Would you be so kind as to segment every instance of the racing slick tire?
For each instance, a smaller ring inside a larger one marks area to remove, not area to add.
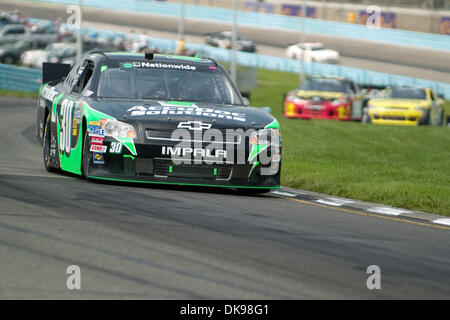
[[[446,121],[445,112],[442,108],[441,113],[441,114],[439,126],[442,126],[446,124]]]
[[[365,123],[370,124],[372,121],[370,115],[369,116],[368,111],[365,107],[363,110],[363,114],[361,120],[362,123]]]
[[[50,128],[50,122],[51,114],[49,113],[46,120],[44,127],[43,144],[43,159],[45,168],[49,172],[58,172],[59,170],[57,166],[58,160],[57,158],[58,154],[56,146],[54,146],[55,154],[53,157],[51,154],[51,147],[52,143],[57,143],[55,138]]]
[[[92,155],[90,151],[90,141],[87,129],[84,133],[83,143],[82,156],[82,168],[81,166],[82,175],[85,179],[90,180],[89,177],[89,169],[91,161]]]

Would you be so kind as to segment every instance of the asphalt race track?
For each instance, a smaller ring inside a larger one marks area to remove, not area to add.
[[[90,182],[71,175],[47,173],[42,162],[41,149],[34,136],[35,130],[36,100],[0,97],[0,299],[44,298],[57,299],[74,298],[97,299],[113,298],[150,299],[230,299],[379,298],[450,298],[450,271],[449,228],[389,220],[381,216],[362,215],[291,200],[271,194],[260,196],[240,196],[229,190],[100,183]],[[366,286],[368,265],[378,265],[381,269],[381,290],[369,290]],[[67,290],[68,265],[78,265],[81,270],[81,290]]]

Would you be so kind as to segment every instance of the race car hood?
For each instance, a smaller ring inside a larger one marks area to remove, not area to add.
[[[382,107],[387,108],[391,107],[408,109],[411,108],[417,107],[426,108],[430,105],[428,101],[427,100],[413,99],[408,99],[382,98],[384,99],[378,98],[380,99],[371,99],[368,104],[369,104],[376,107]]]
[[[295,92],[295,93],[298,98],[309,100],[309,99],[313,99],[314,97],[318,97],[323,100],[334,100],[339,98],[345,95],[345,93],[341,92],[335,92],[321,91],[299,90]]]
[[[169,101],[143,101],[99,100],[85,100],[91,108],[111,116],[120,121],[131,123],[139,123],[146,126],[150,126],[163,127],[169,129],[175,129],[180,122],[193,121],[199,121],[211,124],[213,128],[227,129],[226,128],[234,129],[238,128],[247,129],[251,128],[260,129],[273,122],[275,118],[266,112],[254,107],[216,105],[208,103]]]

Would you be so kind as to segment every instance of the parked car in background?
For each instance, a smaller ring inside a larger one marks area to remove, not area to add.
[[[51,42],[55,42],[58,38],[58,33],[54,32],[47,32],[44,30],[37,28],[36,33],[28,27],[22,24],[10,24],[3,26],[0,30],[0,45],[17,42],[17,41],[29,39],[37,40],[41,40]]]
[[[340,56],[338,52],[330,49],[326,49],[322,43],[318,42],[305,42],[303,43],[298,43],[287,47],[286,52],[287,57],[295,59],[303,60],[309,62],[330,63],[337,64],[340,60]]]
[[[70,42],[56,42],[48,45],[45,49],[37,50],[30,50],[26,51],[21,55],[20,60],[20,64],[24,66],[42,68],[42,62],[47,62],[48,56],[51,51],[56,51],[65,48]]]
[[[321,77],[312,77],[307,79],[301,84],[300,88],[292,91],[285,95],[284,102],[284,115],[289,118],[314,119],[328,119],[351,120],[361,119],[362,113],[364,94],[352,80],[339,77]]]
[[[102,52],[114,51],[117,49],[113,44],[109,43],[85,43],[83,47],[83,54],[87,54],[87,53],[91,52],[104,51]],[[72,66],[74,66],[76,62],[76,50],[73,55],[65,55],[60,59],[59,63],[68,64]]]
[[[441,100],[436,95],[432,89],[428,88],[423,88],[404,86],[395,86],[386,88],[381,97],[369,100],[365,108],[362,121],[366,123],[383,124],[414,125],[442,125],[444,121],[444,109]]]
[[[40,49],[45,48],[48,44],[48,42],[41,40],[34,40],[31,38],[27,39],[21,40],[15,43],[6,44],[0,46],[0,62],[10,64],[16,63],[20,61],[20,58],[23,52],[33,49]]]
[[[26,25],[27,23],[27,18],[23,15],[16,11],[12,12],[7,12],[4,11],[0,12],[0,27],[11,24],[22,24]]]
[[[231,49],[232,45],[232,31],[223,31],[219,32],[206,34],[205,38],[205,42],[211,46],[215,46],[220,48]],[[250,40],[245,40],[242,36],[237,35],[236,44],[236,50],[250,52],[256,52],[256,47],[254,42]]]
[[[15,42],[24,38],[25,36],[29,36],[31,33],[24,24],[9,24],[7,25],[6,25],[0,29],[0,44],[5,44],[13,42]]]

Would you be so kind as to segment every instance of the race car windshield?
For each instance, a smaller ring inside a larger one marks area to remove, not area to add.
[[[426,98],[426,92],[424,89],[412,88],[402,88],[396,87],[398,88],[392,88],[388,94],[388,97],[392,98],[409,99],[414,99],[425,100]]]
[[[347,86],[345,83],[338,80],[332,79],[308,79],[300,86],[300,90],[313,91],[317,91],[338,92],[347,92]]]
[[[127,99],[167,100],[176,101],[203,102],[215,104],[242,105],[243,103],[240,97],[235,90],[231,82],[220,69],[212,68],[195,68],[195,70],[176,70],[168,68],[153,68],[135,67],[131,64],[125,64],[116,68],[108,68],[101,73],[98,90],[98,96],[102,98]]]

